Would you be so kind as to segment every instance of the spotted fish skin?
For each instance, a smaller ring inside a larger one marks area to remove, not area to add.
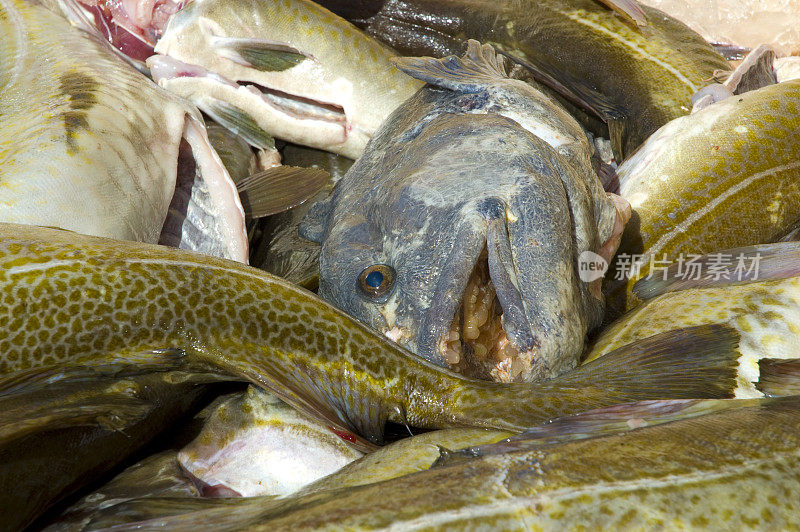
[[[91,526],[95,528],[119,524],[115,529],[138,530],[141,525],[155,522],[172,530],[187,530],[212,521],[217,529],[254,531],[355,529],[386,530],[432,530],[669,529],[795,529],[800,526],[800,503],[796,495],[800,482],[800,396],[772,399],[731,401],[731,406],[708,414],[609,435],[464,460],[384,482],[275,501],[260,499],[198,502],[181,509],[174,500],[108,508]],[[146,521],[127,523],[138,514]]]
[[[646,302],[615,322],[598,337],[586,357],[586,361],[593,360],[623,345],[676,328],[714,323],[728,323],[741,334],[740,349],[742,353],[739,370],[737,397],[757,397],[763,395],[750,383],[759,379],[758,361],[763,358],[783,359],[788,358],[800,358],[800,275],[781,280],[769,280],[734,286],[699,288],[666,293]]]
[[[603,95],[604,104],[613,108],[624,123],[624,131],[619,130],[621,151],[627,156],[655,130],[670,120],[689,113],[691,95],[704,86],[715,70],[730,70],[730,64],[696,33],[677,20],[653,8],[641,6],[647,17],[647,27],[637,28],[594,0],[367,0],[356,2],[349,0],[319,0],[322,5],[358,23],[366,33],[386,42],[405,55],[432,55],[438,57],[462,52],[466,39],[474,39],[494,45],[499,49],[543,69],[567,86],[578,80]]]
[[[610,265],[609,277],[624,268],[621,257],[640,254],[641,272],[622,282],[609,282],[609,307],[612,313],[632,307],[640,301],[630,292],[634,282],[648,272],[649,259],[675,261],[681,255],[709,253],[719,250],[776,241],[794,228],[800,219],[800,136],[796,133],[800,127],[800,79],[777,84],[726,99],[690,116],[679,118],[660,129],[628,160],[618,168],[621,194],[632,204],[633,216],[625,229],[616,264]]]
[[[207,187],[208,202],[214,206],[213,220],[203,220],[208,226],[218,222],[221,234],[218,255],[245,261],[247,246],[242,208],[231,179],[208,143],[199,112],[187,102],[165,92],[121,60],[104,44],[37,3],[21,0],[1,0],[0,5],[0,131],[0,221],[59,227],[87,234],[154,243],[158,243],[176,186],[179,147],[183,136],[188,140]]]
[[[474,426],[516,431],[559,415],[652,397],[686,398],[730,396],[737,351],[729,345],[733,340],[726,331],[706,331],[707,338],[727,337],[720,351],[683,349],[672,355],[658,350],[609,355],[594,366],[587,365],[549,382],[505,384],[467,380],[420,359],[306,291],[276,277],[238,263],[169,248],[97,238],[52,229],[3,224],[0,228],[0,379],[14,377],[14,372],[42,370],[61,364],[80,367],[148,362],[154,364],[177,351],[191,370],[236,375],[268,389],[291,405],[325,420],[336,429],[354,431],[374,441],[381,441],[386,420],[424,427]],[[628,365],[628,371],[620,373],[616,364]]]

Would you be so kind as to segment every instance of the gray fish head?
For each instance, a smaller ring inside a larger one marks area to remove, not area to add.
[[[588,284],[578,279],[575,227],[588,224],[574,222],[558,154],[543,141],[519,128],[512,120],[494,115],[446,115],[431,120],[416,136],[384,158],[361,159],[338,185],[329,207],[329,219],[320,258],[320,296],[429,361],[471,376],[504,381],[553,377],[577,364],[587,329],[602,316],[602,300],[589,295]],[[590,241],[597,250],[597,230]]]

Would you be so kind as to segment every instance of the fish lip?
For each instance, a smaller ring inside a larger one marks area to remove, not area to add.
[[[432,303],[426,312],[422,321],[417,342],[417,354],[431,362],[444,367],[450,367],[444,357],[444,347],[448,339],[451,326],[457,311],[463,304],[464,293],[468,282],[484,248],[497,238],[489,235],[501,225],[505,230],[505,204],[500,200],[492,199],[497,205],[482,214],[480,222],[473,220],[464,223],[457,233],[454,246],[442,271],[431,299]],[[501,281],[502,277],[516,279],[516,270],[509,272],[507,267],[489,249],[490,278],[495,287],[503,318],[502,326],[509,342],[524,356],[534,359],[539,345],[535,337],[530,319],[517,284]],[[506,249],[511,250],[508,233],[504,231],[499,236],[505,235]],[[518,320],[512,328],[508,322],[509,318]],[[498,215],[498,205],[503,217]],[[479,223],[480,230],[475,229]],[[459,247],[458,242],[464,243]]]

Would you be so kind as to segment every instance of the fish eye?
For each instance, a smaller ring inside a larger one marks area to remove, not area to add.
[[[358,287],[363,294],[370,298],[378,298],[385,295],[390,291],[394,284],[395,276],[395,272],[393,268],[384,264],[374,264],[364,269],[359,276],[358,283]]]

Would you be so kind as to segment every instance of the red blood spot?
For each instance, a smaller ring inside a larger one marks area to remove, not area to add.
[[[328,428],[334,433],[341,438],[346,441],[350,443],[356,443],[357,439],[355,435],[349,432],[345,431],[341,431],[329,426]]]

